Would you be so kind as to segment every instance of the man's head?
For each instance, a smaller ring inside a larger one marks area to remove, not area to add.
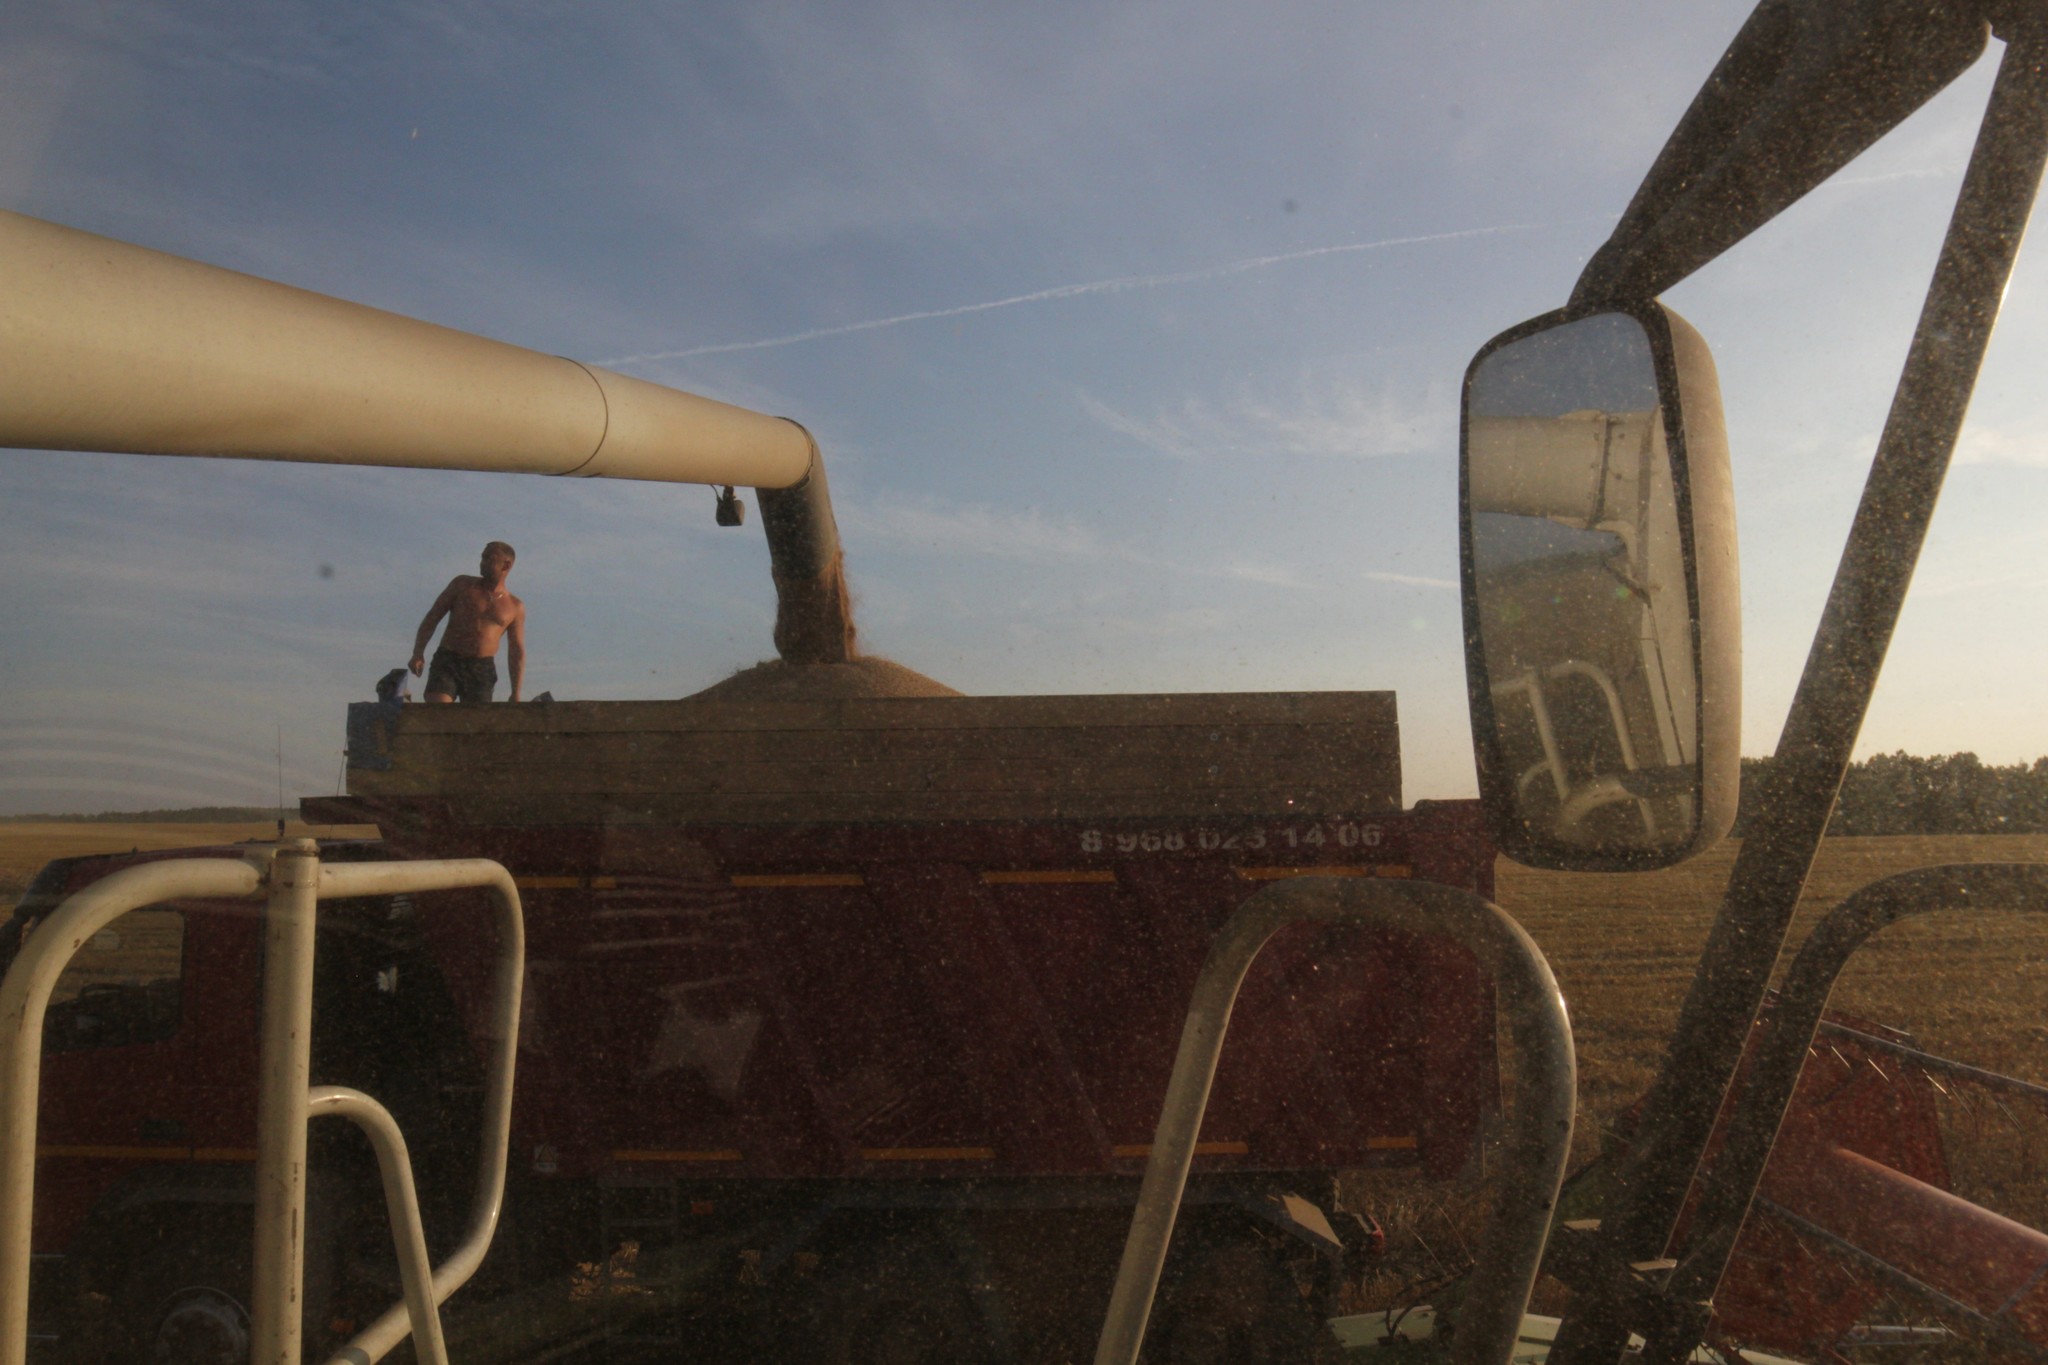
[[[508,574],[516,558],[513,548],[507,543],[500,541],[491,541],[484,547],[480,561],[480,573],[485,580],[494,584],[502,582]]]

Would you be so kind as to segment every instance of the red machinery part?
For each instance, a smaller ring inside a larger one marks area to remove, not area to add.
[[[1770,1205],[2040,1345],[2048,1345],[2048,1236],[1943,1189],[1950,1179],[1930,1083],[1919,1069],[1884,1060],[1850,1035],[1824,1027],[1807,1060],[1760,1189],[1760,1205]],[[1721,1340],[1773,1350],[1805,1351],[1827,1346],[1863,1319],[1882,1292],[1882,1282],[1852,1257],[1760,1207],[1749,1217],[1715,1299],[1715,1335]],[[1862,1032],[1881,1032],[1872,1025],[1829,1016]]]
[[[1809,1192],[1831,1187],[1835,1168],[1826,1153],[1845,1144],[1930,1188],[1948,1184],[1948,1172],[1932,1087],[1920,1071],[1879,1063],[1869,1048],[1825,1028],[1809,1053],[1765,1173],[1762,1194],[1789,1208],[1806,1208]],[[1864,1318],[1883,1291],[1869,1274],[1766,1217],[1752,1216],[1745,1225],[1714,1298],[1715,1338],[1771,1351],[1807,1352],[1836,1340]],[[1879,1036],[1889,1032],[1876,1024],[1830,1013],[1829,1021]],[[1719,1155],[1719,1134],[1710,1161]]]
[[[1771,1193],[1786,1208],[1988,1317],[2001,1318],[2037,1345],[2048,1342],[2048,1236],[1841,1146],[1829,1146],[1819,1153],[1811,1168],[1822,1178],[1801,1181],[1798,1188]]]

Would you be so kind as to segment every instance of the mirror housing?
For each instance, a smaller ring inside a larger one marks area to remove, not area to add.
[[[1510,329],[1482,348],[1466,373],[1461,429],[1460,550],[1469,699],[1481,795],[1495,842],[1519,863],[1553,870],[1638,871],[1677,864],[1723,838],[1733,824],[1739,790],[1739,603],[1732,492],[1717,376],[1705,341],[1677,315],[1653,302],[1570,307]]]

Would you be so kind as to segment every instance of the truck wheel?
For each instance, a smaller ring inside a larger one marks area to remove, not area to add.
[[[989,1335],[954,1259],[933,1241],[920,1237],[873,1241],[843,1249],[817,1284],[805,1341],[790,1341],[790,1358],[823,1362],[827,1365],[984,1365],[993,1357]]]
[[[1241,1235],[1200,1238],[1167,1263],[1143,1353],[1146,1365],[1301,1365],[1317,1360],[1322,1323],[1274,1252],[1255,1238]]]
[[[117,1297],[117,1310],[127,1332],[130,1365],[247,1365],[250,1351],[246,1256],[214,1256],[166,1248],[145,1256],[127,1275]]]

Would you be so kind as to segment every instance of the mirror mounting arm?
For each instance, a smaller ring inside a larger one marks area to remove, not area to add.
[[[1619,1204],[1604,1221],[1600,1238],[1622,1261],[1663,1254],[1783,943],[1850,758],[1924,538],[2048,157],[2048,36],[2037,22],[2006,50],[1837,575],[1778,747],[1661,1073],[1644,1104],[1645,1126],[1621,1173]],[[1566,1316],[1549,1359],[1556,1365],[1609,1365],[1626,1342],[1625,1308],[1610,1296],[1591,1295]]]

